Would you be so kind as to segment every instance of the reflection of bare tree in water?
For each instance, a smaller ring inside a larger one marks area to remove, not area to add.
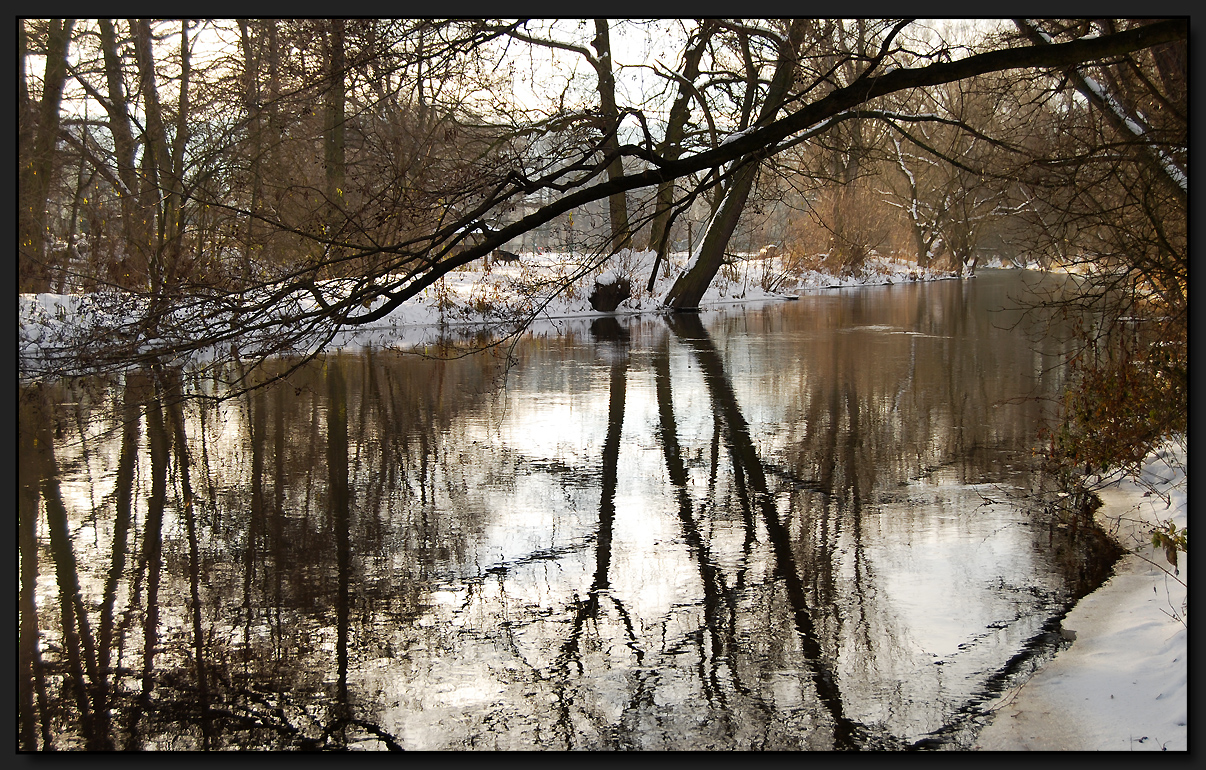
[[[348,470],[348,417],[347,390],[339,357],[331,357],[326,363],[329,394],[327,427],[328,433],[327,458],[332,531],[335,542],[337,569],[336,610],[336,628],[337,688],[334,718],[336,723],[345,722],[349,718],[347,683],[348,655],[347,651],[349,614],[348,599],[350,560],[349,532],[350,524]],[[346,736],[340,727],[335,727],[335,732],[346,741]]]
[[[722,418],[727,446],[733,459],[735,472],[744,478],[753,493],[753,506],[757,507],[772,544],[775,560],[775,575],[783,581],[791,607],[802,650],[811,670],[811,678],[819,698],[833,720],[834,748],[856,748],[862,728],[844,715],[842,698],[835,674],[820,644],[797,565],[790,535],[780,520],[768,487],[764,471],[721,359],[697,314],[678,314],[670,317],[670,329],[691,349],[700,365],[715,409]]]
[[[817,695],[831,720],[834,748],[859,748],[865,737],[865,729],[845,716],[841,694],[813,621],[792,539],[776,512],[764,470],[719,355],[696,315],[674,317],[669,326],[690,349],[701,366],[713,405],[718,438],[723,433],[744,532],[744,549],[748,561],[759,521],[768,533],[774,557],[774,575],[786,590],[793,625]],[[742,643],[738,635],[740,610],[737,599],[744,589],[744,567],[730,586],[712,553],[697,516],[708,506],[714,506],[719,445],[713,446],[707,498],[697,514],[688,489],[689,480],[673,409],[668,347],[664,344],[651,356],[658,407],[657,436],[674,493],[682,538],[696,566],[702,589],[703,627],[688,636],[699,649],[697,676],[708,703],[709,720],[720,718],[719,731],[731,738],[749,725],[740,724],[738,705],[729,703],[729,693],[736,693],[769,718],[774,707],[742,679]],[[619,444],[623,419],[628,356],[610,348],[611,360],[607,432],[603,448],[601,489],[594,578],[585,600],[574,596],[574,615],[556,663],[563,676],[555,685],[558,702],[557,733],[569,748],[581,732],[575,726],[574,676],[585,672],[581,656],[584,633],[591,622],[599,622],[602,599],[609,599],[622,620],[627,642],[639,664],[643,658],[631,619],[623,604],[609,593],[608,573],[611,559]],[[641,714],[657,710],[652,689],[659,675],[656,666],[635,675],[622,711],[625,728],[619,733],[603,726],[603,733],[622,745],[627,734],[637,738]]]
[[[569,634],[562,646],[557,661],[557,668],[564,672],[557,689],[559,716],[557,723],[567,747],[574,748],[575,731],[571,717],[571,696],[566,691],[572,676],[570,672],[571,662],[580,674],[585,673],[581,657],[582,638],[589,622],[597,623],[600,617],[600,597],[611,602],[623,623],[628,642],[639,666],[644,654],[638,643],[630,615],[623,603],[611,593],[609,573],[615,515],[615,497],[618,480],[618,457],[625,409],[627,376],[629,359],[627,333],[613,317],[606,317],[595,322],[591,329],[598,341],[610,343],[600,346],[610,358],[607,430],[602,453],[601,486],[599,509],[599,523],[596,539],[596,565],[592,583],[584,600],[574,593],[574,613]],[[640,701],[645,682],[642,676],[631,700]]]
[[[326,366],[329,398],[327,427],[328,433],[327,456],[331,520],[331,530],[335,543],[337,578],[335,604],[336,608],[336,692],[319,739],[302,739],[302,748],[347,748],[349,741],[349,727],[360,727],[378,739],[391,751],[401,750],[394,738],[373,722],[356,717],[349,699],[348,680],[349,655],[351,556],[351,534],[352,528],[349,477],[348,397],[342,362],[338,357],[330,357]]]
[[[36,605],[36,586],[38,571],[37,517],[40,495],[41,468],[36,455],[38,444],[34,428],[42,418],[40,404],[42,398],[39,388],[22,388],[19,395],[18,496],[18,538],[20,563],[18,691],[20,728],[20,750],[31,751],[38,749],[38,715],[41,714],[41,739],[44,746],[50,746],[50,725],[48,720],[45,675],[38,642],[39,632]]]
[[[151,492],[148,503],[140,565],[145,571],[146,600],[142,622],[143,634],[141,690],[130,712],[127,742],[127,750],[140,748],[142,743],[142,720],[145,714],[154,708],[153,693],[155,686],[155,656],[159,641],[160,590],[163,564],[162,555],[164,509],[166,505],[170,440],[165,424],[161,397],[149,399],[145,409],[151,468]],[[136,587],[135,600],[139,596]]]
[[[185,397],[183,393],[180,370],[168,369],[161,372],[163,399],[171,429],[172,442],[175,448],[176,472],[180,487],[181,499],[179,505],[180,517],[184,519],[188,551],[188,569],[190,610],[189,614],[192,628],[193,660],[197,690],[197,702],[203,750],[209,750],[213,738],[204,635],[202,624],[200,586],[200,559],[197,530],[197,508],[190,478],[190,462],[183,407]]]
[[[261,671],[247,672],[236,682],[224,652],[214,664],[215,624],[206,629],[204,614],[212,575],[203,559],[200,527],[205,523],[193,489],[181,372],[157,368],[127,373],[118,411],[121,434],[112,496],[111,551],[104,566],[94,553],[86,567],[103,575],[96,606],[99,622],[94,640],[81,582],[67,509],[59,487],[60,469],[54,455],[55,399],[70,402],[71,396],[45,394],[42,387],[23,390],[20,402],[20,435],[24,450],[19,463],[20,632],[19,737],[23,750],[70,748],[78,741],[88,750],[164,748],[314,747],[337,748],[348,745],[347,727],[377,738],[388,749],[401,748],[381,727],[351,714],[347,691],[351,522],[348,515],[346,414],[336,416],[328,435],[332,487],[343,490],[332,495],[329,543],[334,543],[337,568],[335,632],[338,682],[329,706],[320,698],[294,703],[288,686],[260,688]],[[49,627],[51,661],[42,660],[36,595],[39,509],[44,512],[58,590],[58,622]],[[136,535],[134,506],[140,426],[147,428],[150,490]],[[253,464],[263,474],[263,390],[249,409]],[[262,488],[253,494],[246,552],[262,555],[263,528],[254,523],[267,512]],[[181,526],[184,550],[178,554],[177,530],[165,524],[169,512]],[[244,619],[251,618],[251,583],[244,582]],[[346,402],[346,396],[333,381],[331,402]],[[128,568],[132,535],[141,544]],[[250,576],[262,571],[254,560],[244,564]],[[275,545],[281,544],[279,515],[273,527]],[[126,611],[115,612],[124,587]],[[169,626],[161,619],[167,606],[172,618]],[[123,663],[123,657],[139,661],[133,667]],[[278,498],[283,492],[278,465]]]
[[[40,500],[44,509],[57,578],[60,613],[61,653],[66,662],[62,683],[74,695],[77,720],[85,748],[96,750],[112,749],[115,744],[108,714],[118,695],[108,677],[124,673],[111,667],[114,638],[114,609],[118,583],[124,568],[131,521],[132,493],[140,407],[145,401],[151,460],[152,485],[128,618],[138,611],[139,589],[145,576],[147,603],[144,610],[141,688],[127,714],[128,746],[137,746],[143,713],[153,708],[154,662],[157,645],[163,513],[167,495],[167,471],[170,442],[158,398],[149,398],[148,376],[135,371],[128,376],[121,413],[123,424],[121,451],[116,477],[114,527],[111,559],[101,598],[99,636],[94,639],[80,585],[78,566],[59,483],[59,470],[53,447],[54,414],[42,387],[24,390],[21,401],[21,436],[32,440],[28,457],[22,457],[21,512],[23,593],[22,597],[21,668],[32,684],[21,689],[23,745],[30,749],[36,748],[33,729],[35,718],[32,690],[39,692],[37,709],[42,721],[42,749],[53,748],[62,740],[50,726],[54,707],[46,687],[45,668],[37,647],[38,621],[29,578],[36,578],[36,545],[30,542]]]
[[[114,610],[119,585],[125,570],[129,537],[131,531],[135,473],[137,460],[142,405],[151,395],[151,380],[144,372],[130,372],[126,374],[122,398],[121,424],[122,434],[116,477],[114,522],[112,552],[102,600],[98,644],[98,662],[102,678],[110,674],[110,662],[114,644]]]
[[[44,664],[37,650],[37,623],[33,583],[37,580],[36,544],[30,541],[36,522],[39,496],[44,506],[59,594],[61,643],[66,659],[64,686],[74,697],[79,722],[87,750],[103,750],[113,748],[97,719],[105,698],[100,689],[95,650],[80,589],[77,565],[70,537],[66,510],[60,492],[57,462],[54,454],[51,412],[42,385],[22,390],[20,406],[21,434],[27,440],[29,454],[19,465],[22,486],[20,518],[23,532],[22,566],[23,588],[21,634],[21,671],[38,685],[44,744],[50,739],[51,722],[45,690]],[[27,710],[22,716],[22,735],[27,747],[34,748],[33,685],[21,691],[21,705]]]
[[[725,747],[903,748],[890,734],[959,703],[925,706],[905,634],[876,578],[881,520],[871,495],[931,459],[919,457],[942,420],[976,420],[985,397],[975,393],[963,411],[931,406],[949,377],[903,356],[919,382],[854,368],[835,341],[797,370],[766,367],[775,386],[751,385],[789,413],[782,426],[755,433],[736,398],[745,374],[729,368],[697,316],[672,317],[655,345],[630,357],[626,330],[612,319],[594,324],[594,344],[549,345],[532,354],[533,393],[566,392],[589,399],[591,419],[556,439],[578,440],[586,461],[523,436],[525,409],[504,425],[476,391],[491,378],[467,362],[444,366],[379,353],[331,358],[293,372],[289,381],[219,402],[182,402],[181,395],[205,387],[170,370],[134,372],[109,394],[121,427],[97,442],[107,416],[88,423],[92,444],[52,433],[85,429],[83,399],[73,384],[21,403],[19,739],[22,748],[344,749],[353,746],[401,748],[391,732],[446,746],[582,748]],[[80,495],[84,478],[111,479],[112,494]],[[36,592],[39,552],[56,572],[42,577],[41,625]],[[650,382],[650,434],[625,435],[645,422],[644,377]],[[629,490],[651,503],[629,519]],[[753,444],[765,436],[782,447],[772,455]],[[603,380],[608,390],[605,431],[601,426]]]
[[[712,650],[706,674],[700,673],[709,701],[715,700],[717,709],[729,729],[732,716],[727,706],[725,692],[720,680],[720,662],[726,663],[734,688],[743,695],[749,695],[749,689],[741,681],[735,655],[738,645],[736,637],[737,611],[736,588],[727,586],[722,571],[718,568],[695,518],[692,501],[688,489],[688,476],[679,441],[672,400],[668,337],[664,337],[662,345],[655,351],[652,359],[659,415],[658,437],[663,449],[668,474],[675,491],[684,538],[697,561],[704,592],[704,614]],[[746,523],[745,543],[747,555],[754,536],[748,507],[743,507]],[[710,493],[715,479],[717,462],[714,457],[710,477]],[[741,584],[743,570],[738,576],[737,587]]]

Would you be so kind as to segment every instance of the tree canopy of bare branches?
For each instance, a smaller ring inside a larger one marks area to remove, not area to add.
[[[863,201],[878,195],[908,211],[920,261],[942,245],[961,267],[974,261],[977,222],[1026,206],[1050,231],[1107,220],[1120,204],[1146,223],[1142,237],[1156,253],[1180,255],[1182,272],[1165,275],[1146,263],[1138,268],[1163,297],[1185,293],[1183,234],[1162,225],[1167,200],[1184,207],[1187,162],[1184,59],[1188,20],[1024,22],[958,46],[912,19],[691,20],[375,19],[278,20],[20,20],[20,291],[93,291],[119,321],[82,330],[21,360],[26,378],[121,367],[142,361],[238,347],[244,357],[322,347],[339,329],[376,322],[456,270],[596,202],[606,202],[608,225],[591,247],[596,268],[619,248],[639,241],[664,254],[675,220],[701,201],[710,211],[699,247],[664,300],[667,310],[692,310],[720,268],[752,191],[768,191],[774,175],[802,189],[830,179],[829,207],[830,254],[849,262],[875,246],[855,223]],[[1114,185],[1122,199],[1092,199],[1101,187],[1066,171],[1077,154],[1094,160],[1076,167],[1117,178],[1122,155],[1151,181],[1141,193]],[[1099,243],[1130,237],[1097,229]],[[1080,121],[1091,134],[1058,132]],[[1134,246],[1114,242],[1111,259]]]

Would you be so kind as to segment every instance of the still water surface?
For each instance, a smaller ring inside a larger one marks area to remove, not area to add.
[[[21,744],[23,748],[216,749],[901,749],[970,746],[981,707],[1001,686],[1051,650],[1062,612],[1105,577],[1115,555],[1094,529],[1071,526],[1029,498],[1043,481],[1030,468],[1038,427],[1062,381],[1056,334],[1032,341],[1009,306],[1033,273],[988,271],[973,279],[814,293],[794,302],[672,316],[575,322],[520,342],[509,367],[489,354],[443,362],[387,351],[331,354],[270,385],[228,400],[183,400],[181,394],[223,395],[214,382],[167,371],[45,389],[22,399]]]

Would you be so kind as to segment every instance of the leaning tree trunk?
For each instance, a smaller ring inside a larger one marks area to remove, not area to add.
[[[758,160],[749,156],[736,160],[734,177],[716,213],[709,223],[703,239],[684,272],[680,274],[663,301],[665,307],[676,310],[693,310],[698,308],[700,300],[723,263],[724,253],[742,213],[758,171]],[[780,50],[775,72],[756,125],[763,125],[770,122],[786,97],[794,77],[796,57],[808,20],[796,19],[792,22],[787,43]]]
[[[691,100],[696,92],[693,82],[699,76],[701,59],[716,28],[714,20],[706,20],[701,24],[697,41],[686,53],[677,96],[670,112],[665,136],[659,150],[660,155],[668,161],[678,160],[682,152],[682,143],[690,113]],[[656,197],[655,212],[651,225],[648,246],[649,250],[656,250],[656,257],[649,279],[648,291],[652,292],[659,266],[666,258],[668,232],[671,222],[674,180],[659,183]]]
[[[664,306],[677,310],[693,310],[698,308],[700,301],[723,262],[723,257],[728,243],[742,213],[758,169],[757,161],[746,161],[736,174],[717,211],[708,224],[703,239],[684,272],[678,277],[664,300]]]

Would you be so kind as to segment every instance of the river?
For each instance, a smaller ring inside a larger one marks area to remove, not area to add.
[[[812,292],[792,301],[683,314],[566,321],[505,348],[448,361],[372,348],[334,352],[303,365],[282,359],[241,373],[264,386],[232,397],[219,377],[165,369],[46,386],[21,394],[20,652],[22,749],[581,749],[706,750],[959,749],[971,746],[984,703],[1058,647],[1061,615],[1107,576],[1117,553],[1098,530],[1042,502],[1033,449],[1063,382],[1059,326],[1012,308],[1035,273],[990,270],[965,280]]]

